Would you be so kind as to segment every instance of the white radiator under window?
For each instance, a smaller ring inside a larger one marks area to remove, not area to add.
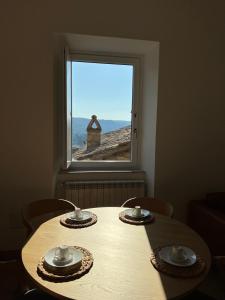
[[[122,206],[123,202],[132,197],[141,197],[145,195],[145,185],[144,180],[122,180],[118,181],[114,180],[108,181],[68,181],[63,183],[63,195],[64,199],[70,200],[76,205],[81,208],[86,208],[108,206]]]

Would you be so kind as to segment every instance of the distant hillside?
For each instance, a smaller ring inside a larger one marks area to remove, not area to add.
[[[86,130],[87,126],[90,121],[90,119],[84,118],[72,118],[72,143],[73,147],[83,147],[86,142]],[[98,120],[102,128],[102,133],[105,133],[119,129],[130,125],[130,121],[116,120]]]

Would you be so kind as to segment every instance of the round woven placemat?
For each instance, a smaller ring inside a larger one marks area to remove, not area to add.
[[[82,247],[74,246],[74,248],[79,250],[83,253],[84,257],[83,257],[81,265],[77,270],[70,274],[63,275],[55,274],[51,272],[48,271],[44,266],[44,257],[41,258],[38,264],[37,268],[37,272],[39,276],[50,281],[57,282],[61,282],[68,281],[80,278],[82,276],[88,272],[91,268],[93,264],[93,257],[91,253],[86,249]]]
[[[95,214],[91,212],[91,220],[90,220],[86,222],[83,221],[79,222],[75,221],[77,222],[75,222],[67,218],[65,214],[60,220],[60,222],[63,226],[71,228],[82,228],[90,226],[96,223],[97,221],[97,215],[95,215]]]
[[[150,258],[152,264],[158,271],[174,277],[184,278],[188,278],[195,277],[203,273],[206,267],[206,263],[204,259],[198,255],[196,255],[197,259],[196,263],[191,266],[183,267],[175,266],[167,263],[160,259],[159,255],[159,251],[160,251],[162,247],[155,248]]]
[[[127,223],[134,225],[141,225],[149,223],[152,223],[154,220],[155,219],[153,214],[152,214],[149,216],[139,220],[134,219],[126,217],[126,210],[125,210],[119,213],[119,219],[124,222]]]

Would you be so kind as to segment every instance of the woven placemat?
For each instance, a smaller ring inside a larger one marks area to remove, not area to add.
[[[81,263],[81,266],[70,274],[63,275],[55,274],[51,272],[48,271],[44,266],[44,257],[41,258],[39,264],[38,262],[37,271],[38,275],[44,279],[55,282],[61,282],[68,281],[80,278],[82,276],[88,272],[91,268],[93,264],[93,257],[91,253],[86,249],[82,247],[74,246],[74,248],[80,250],[83,254],[84,256]]]
[[[153,214],[151,212],[150,216],[144,218],[139,220],[134,219],[127,217],[126,216],[126,210],[125,210],[119,213],[119,219],[124,222],[127,223],[134,225],[141,225],[149,223],[152,223],[154,220],[155,219]]]
[[[206,267],[206,263],[204,259],[200,256],[196,254],[197,258],[196,263],[191,266],[183,267],[175,266],[165,262],[159,258],[159,251],[160,251],[162,247],[159,247],[155,249],[151,255],[150,259],[152,264],[158,271],[174,277],[184,278],[188,278],[195,277],[203,273]]]
[[[91,212],[91,220],[90,220],[86,222],[83,221],[79,222],[75,221],[77,222],[75,222],[67,218],[65,214],[60,220],[60,222],[63,226],[71,228],[82,228],[90,226],[96,223],[97,221],[97,215],[95,215],[95,214]]]

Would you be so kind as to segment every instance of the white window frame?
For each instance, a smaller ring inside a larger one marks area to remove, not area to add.
[[[64,99],[62,109],[63,114],[62,119],[62,155],[63,153],[62,169],[66,170],[70,168],[72,157],[72,138],[71,134],[72,130],[72,63],[69,52],[69,48],[65,46],[63,54],[64,58],[63,71],[64,75],[63,80],[63,87],[64,91],[63,96]]]
[[[133,56],[126,54],[116,53],[94,52],[78,51],[70,50],[65,61],[65,66],[68,65],[68,58],[71,64],[73,61],[114,64],[131,65],[133,66],[133,77],[132,100],[131,127],[131,160],[127,161],[118,160],[80,161],[76,161],[72,160],[72,146],[72,142],[68,140],[68,129],[71,130],[70,136],[72,140],[71,110],[72,102],[72,91],[71,91],[71,104],[68,104],[68,84],[67,75],[65,78],[65,109],[67,121],[63,123],[67,126],[64,130],[67,139],[64,144],[71,148],[70,150],[64,148],[64,153],[66,153],[64,161],[64,169],[77,170],[123,170],[138,169],[140,162],[140,147],[141,145],[139,137],[141,134],[141,128],[139,120],[139,115],[141,108],[141,93],[140,89],[141,85],[141,78],[140,74],[141,64],[141,56]],[[68,107],[70,107],[70,113],[68,113]],[[68,157],[70,154],[70,160]],[[71,88],[72,89],[72,86],[70,82]]]

